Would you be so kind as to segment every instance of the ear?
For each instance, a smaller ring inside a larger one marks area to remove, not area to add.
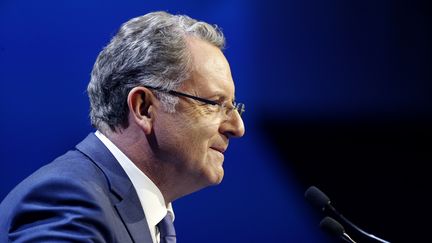
[[[127,102],[129,109],[129,115],[132,120],[143,130],[145,134],[151,134],[152,128],[154,117],[153,115],[155,98],[152,92],[147,89],[148,88],[142,87],[135,87],[130,91],[128,95]]]

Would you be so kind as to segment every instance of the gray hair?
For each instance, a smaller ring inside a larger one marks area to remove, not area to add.
[[[191,36],[206,41],[222,50],[225,44],[224,36],[219,28],[183,15],[174,15],[164,12],[155,12],[134,18],[123,24],[117,33],[100,53],[94,65],[87,89],[90,101],[90,117],[93,126],[102,131],[109,129],[114,132],[118,129],[129,127],[128,118],[129,111],[127,103],[127,96],[132,88],[145,85],[165,89],[175,89],[180,86],[183,81],[189,78],[191,65],[190,52],[187,47],[186,37]],[[156,96],[160,99],[166,112],[174,112],[178,98],[159,92],[155,92]]]

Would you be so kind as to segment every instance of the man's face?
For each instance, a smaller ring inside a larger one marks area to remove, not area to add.
[[[244,124],[238,113],[234,110],[230,116],[226,116],[219,106],[207,105],[197,101],[183,97],[180,97],[174,114],[164,113],[159,115],[158,122],[154,125],[161,154],[165,154],[163,160],[174,165],[175,169],[171,176],[175,176],[179,183],[193,191],[198,190],[206,186],[220,183],[224,174],[223,165],[224,153],[228,146],[228,140],[232,137],[241,137],[244,133]],[[188,42],[192,57],[193,70],[190,79],[185,81],[178,91],[221,103],[226,102],[230,105],[234,99],[234,85],[228,62],[219,49],[203,41],[189,37]]]

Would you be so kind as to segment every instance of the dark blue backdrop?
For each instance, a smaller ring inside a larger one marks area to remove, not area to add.
[[[236,84],[237,98],[248,104],[245,116],[246,134],[244,138],[232,142],[224,165],[226,173],[223,184],[207,189],[174,202],[179,242],[201,242],[203,236],[213,236],[208,242],[323,242],[327,241],[317,227],[319,219],[304,202],[302,194],[308,181],[277,151],[275,143],[284,151],[285,140],[272,139],[269,133],[278,133],[269,127],[272,121],[344,121],[366,117],[371,120],[405,117],[428,118],[431,105],[429,84],[430,78],[430,49],[431,31],[426,31],[430,13],[420,2],[396,1],[364,1],[357,3],[345,1],[245,1],[100,1],[55,1],[3,0],[0,4],[0,115],[0,159],[0,200],[20,181],[41,166],[70,149],[92,130],[88,117],[89,104],[85,91],[94,60],[101,49],[115,33],[120,24],[133,17],[157,10],[185,14],[221,26],[227,38],[226,56],[230,62]]]

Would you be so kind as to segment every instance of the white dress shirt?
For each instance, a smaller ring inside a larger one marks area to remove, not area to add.
[[[165,217],[167,213],[171,214],[174,221],[174,211],[170,202],[167,207],[164,198],[160,190],[126,155],[104,135],[100,132],[96,130],[95,134],[109,150],[117,160],[131,181],[137,193],[147,221],[152,238],[154,243],[160,243],[160,234],[156,225]]]

